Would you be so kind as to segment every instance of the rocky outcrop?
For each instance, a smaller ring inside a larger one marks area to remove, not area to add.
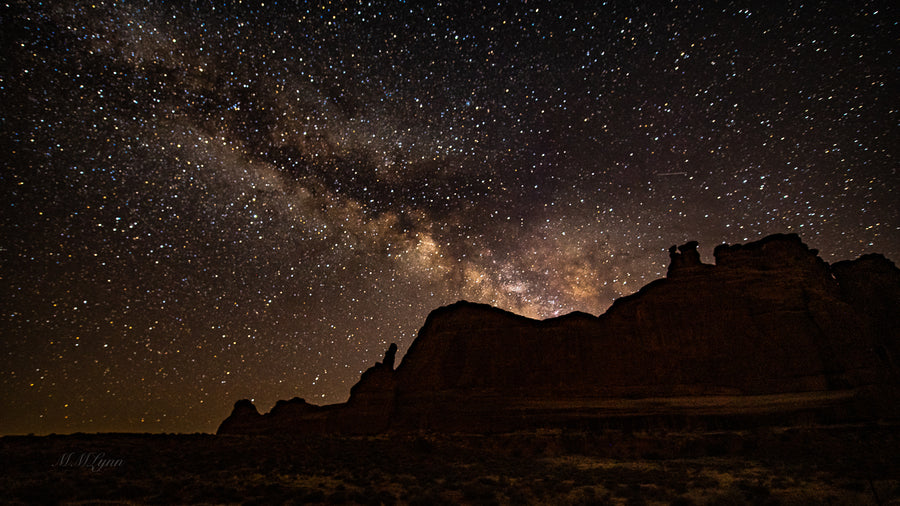
[[[257,429],[262,423],[263,416],[259,412],[250,399],[243,399],[236,402],[232,412],[229,417],[222,422],[218,430],[219,433],[252,433],[257,431]]]
[[[363,373],[358,383],[351,388],[350,398],[347,403],[347,408],[353,411],[354,416],[342,421],[346,432],[359,433],[371,433],[384,432],[390,427],[390,423],[395,407],[395,392],[397,384],[393,366],[398,345],[392,343],[386,353],[383,362],[377,363]]]
[[[392,342],[385,354],[383,361],[384,366],[392,371],[394,368],[396,353],[398,349],[397,345]]]
[[[295,397],[290,400],[279,400],[268,414],[266,415],[273,418],[288,417],[300,417],[309,415],[317,412],[321,410],[320,406],[309,404],[303,398]]]
[[[696,248],[700,245],[697,241],[691,241],[683,245],[679,246],[672,245],[669,249],[670,263],[666,277],[672,277],[680,275],[698,273],[712,266],[701,262],[700,255]]]
[[[841,299],[847,301],[859,314],[864,315],[863,321],[866,326],[864,333],[875,336],[874,351],[884,363],[888,365],[893,374],[900,377],[900,339],[898,339],[898,316],[897,312],[900,307],[900,271],[890,260],[879,254],[868,254],[854,261],[842,261],[833,265],[831,271],[840,288]]]
[[[635,294],[618,300],[600,317],[578,312],[540,322],[485,305],[461,302],[432,311],[396,371],[392,366],[396,347],[389,349],[384,361],[365,371],[347,403],[289,416],[261,415],[243,405],[223,423],[219,433],[248,432],[247,427],[310,430],[316,427],[339,432],[374,433],[395,430],[494,431],[549,425],[583,424],[603,426],[615,420],[674,420],[740,417],[745,420],[783,422],[802,415],[845,420],[897,415],[883,397],[897,391],[900,335],[900,271],[886,258],[876,254],[829,266],[795,235],[775,235],[750,244],[716,247],[714,265],[701,263],[696,241],[670,249],[671,264],[666,278],[654,281]]]
[[[327,424],[329,413],[333,409],[307,403],[304,399],[297,397],[290,400],[279,400],[267,414],[260,414],[250,399],[244,399],[237,401],[231,414],[220,426],[217,432],[223,434],[288,433],[297,431],[316,432],[324,432],[328,429]]]

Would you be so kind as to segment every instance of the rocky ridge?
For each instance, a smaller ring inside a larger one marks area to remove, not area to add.
[[[219,434],[294,432],[379,433],[389,431],[433,430],[452,432],[506,431],[545,426],[607,427],[611,426],[793,423],[798,420],[868,420],[896,416],[900,368],[900,269],[879,254],[829,265],[795,235],[774,235],[755,242],[714,248],[715,265],[702,263],[695,241],[671,249],[668,275],[619,300],[601,317],[578,312],[541,322],[488,306],[463,301],[432,311],[398,368],[394,369],[395,344],[382,360],[364,373],[345,404],[313,406],[300,399],[281,401],[264,416],[247,400],[238,401],[232,414],[219,426]]]

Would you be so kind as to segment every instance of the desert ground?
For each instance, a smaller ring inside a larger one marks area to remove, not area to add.
[[[217,436],[209,434],[83,434],[36,436],[8,436],[1,438],[0,501],[7,504],[616,504],[900,504],[900,424],[876,423],[860,425],[809,426],[712,431],[620,430],[588,431],[553,429],[490,435],[417,433],[373,436]]]

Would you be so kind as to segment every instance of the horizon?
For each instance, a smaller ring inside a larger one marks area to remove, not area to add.
[[[634,292],[614,300],[612,304],[601,313],[597,314],[586,313],[576,310],[564,314],[548,316],[544,318],[534,318],[518,314],[497,306],[483,303],[469,301],[461,299],[452,303],[432,309],[422,325],[422,330],[432,315],[455,306],[465,305],[480,306],[503,313],[508,313],[516,317],[538,322],[560,319],[576,313],[585,314],[595,318],[600,318],[607,314],[617,301],[628,298],[635,295],[650,284],[667,278],[667,275],[649,282]],[[217,435],[216,430],[212,431],[172,432],[169,431],[147,432],[119,431],[80,431],[65,433],[12,433],[0,434],[0,437],[10,436],[25,437],[100,435]],[[309,403],[321,407],[336,407],[345,405],[347,399],[331,403]],[[782,236],[786,234],[774,234],[750,243],[736,243],[740,245],[756,244],[778,236]],[[266,414],[280,402],[298,399],[299,397],[288,399],[277,399],[268,410],[263,409],[260,413]],[[395,370],[402,365],[408,350],[403,350]],[[235,404],[241,401],[248,400],[259,410],[255,397],[247,399],[236,399]],[[789,393],[787,394],[768,394],[763,397],[779,397],[785,395],[790,396],[795,394]],[[810,247],[810,253],[820,259],[819,252]],[[702,264],[714,267],[718,265],[713,257],[714,262]],[[839,262],[860,260],[864,255],[856,259],[839,261]],[[896,265],[891,259],[887,259],[891,264]],[[373,361],[369,366],[374,366],[377,361]],[[722,246],[735,246],[723,243]],[[699,261],[703,261],[702,255]],[[826,266],[832,264],[826,262]]]

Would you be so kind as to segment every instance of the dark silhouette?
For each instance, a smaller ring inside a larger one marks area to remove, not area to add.
[[[397,345],[392,342],[385,354],[383,361],[384,365],[389,369],[394,370],[395,356],[398,349]]]
[[[679,246],[674,245],[669,248],[670,264],[667,275],[668,278],[674,274],[694,271],[710,266],[702,263],[697,248],[700,244],[696,241],[691,241],[683,245]]]
[[[675,426],[710,427],[792,423],[803,420],[861,421],[899,414],[900,270],[885,257],[876,254],[829,266],[794,235],[774,235],[750,244],[715,247],[716,265],[702,264],[695,241],[670,250],[669,276],[646,285],[638,293],[619,299],[600,317],[579,312],[539,322],[482,304],[460,302],[432,311],[396,371],[393,367],[396,346],[392,344],[382,362],[364,372],[346,404],[308,408],[302,413],[260,415],[243,404],[220,426],[219,433],[285,432],[374,433],[389,431],[497,432],[549,426],[610,427]]]

